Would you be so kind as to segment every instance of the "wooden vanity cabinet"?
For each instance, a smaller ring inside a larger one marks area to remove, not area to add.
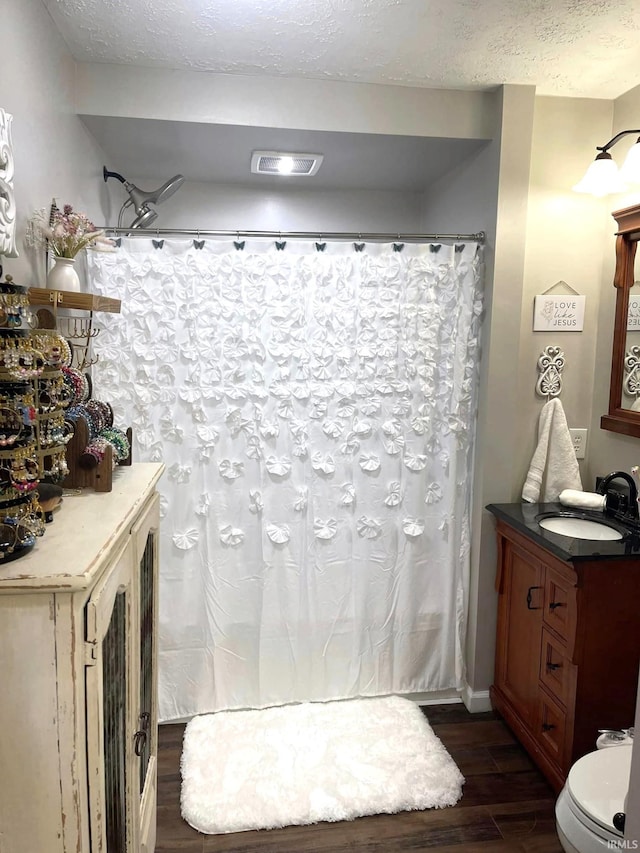
[[[157,690],[156,651],[159,497],[155,489],[163,467],[156,464],[137,464],[115,471],[112,491],[67,497],[43,536],[28,555],[0,567],[0,852],[19,853],[154,853],[157,769]]]
[[[501,519],[497,521],[498,553],[497,589],[499,593],[495,673],[491,694],[492,705],[498,710],[557,792],[561,789],[571,765],[581,756],[594,750],[599,728],[625,728],[633,724],[640,653],[640,562],[639,558],[589,559],[566,563]]]

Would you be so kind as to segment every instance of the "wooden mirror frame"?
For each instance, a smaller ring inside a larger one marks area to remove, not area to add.
[[[611,378],[608,415],[601,416],[601,428],[630,436],[640,437],[640,412],[622,408],[622,391],[624,375],[624,364],[626,347],[627,320],[629,297],[629,291],[634,283],[634,264],[638,241],[640,241],[640,204],[612,212],[618,226],[616,241],[616,264],[613,284],[617,291],[613,340]]]

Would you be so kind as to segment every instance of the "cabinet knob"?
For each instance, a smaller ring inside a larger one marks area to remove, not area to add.
[[[554,724],[544,723],[542,725],[542,730],[543,732],[547,732],[552,730],[557,727]]]
[[[564,606],[564,603],[560,602],[551,602],[549,605],[549,609],[553,612],[556,608]]]
[[[562,664],[559,663],[547,662],[546,665],[547,670],[556,670],[562,667]]]

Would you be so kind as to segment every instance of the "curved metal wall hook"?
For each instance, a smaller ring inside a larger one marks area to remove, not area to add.
[[[564,352],[559,347],[553,346],[547,346],[538,359],[537,364],[537,368],[540,374],[536,384],[536,394],[548,399],[559,396],[562,390],[562,374],[565,364]]]

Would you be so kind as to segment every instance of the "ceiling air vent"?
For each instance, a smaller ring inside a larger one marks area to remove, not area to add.
[[[319,154],[296,153],[271,151],[253,151],[251,161],[251,172],[255,174],[278,175],[312,176],[316,174],[323,160],[323,155]]]

